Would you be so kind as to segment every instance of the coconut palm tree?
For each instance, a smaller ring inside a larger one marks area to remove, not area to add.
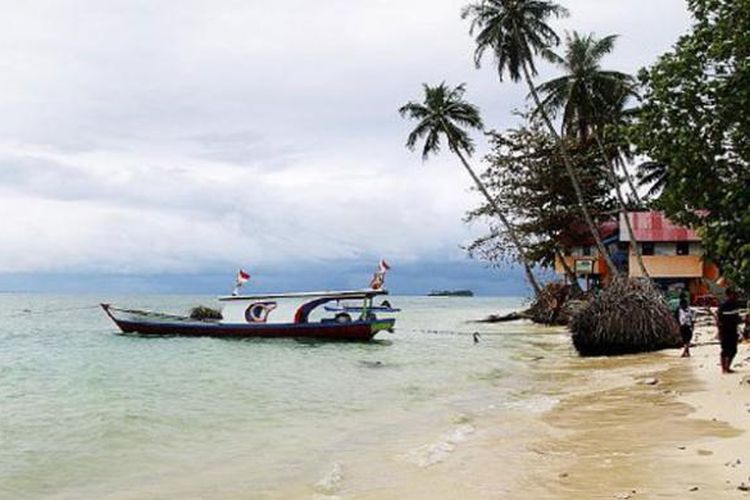
[[[477,107],[463,99],[465,88],[464,84],[451,88],[444,83],[436,86],[423,85],[424,97],[422,102],[409,102],[399,109],[401,116],[418,121],[417,125],[409,135],[406,144],[409,149],[414,150],[419,140],[424,139],[422,150],[422,157],[424,161],[431,155],[439,152],[442,140],[445,139],[450,150],[457,155],[462,164],[505,228],[517,251],[528,280],[537,296],[541,293],[541,288],[533,274],[529,260],[513,226],[489,193],[481,180],[468,163],[467,158],[471,156],[475,150],[474,143],[465,128],[483,131],[483,124]]]
[[[565,143],[543,107],[533,79],[537,72],[534,61],[536,56],[559,44],[561,40],[548,23],[549,18],[565,16],[567,12],[563,7],[549,0],[482,0],[465,7],[462,12],[462,18],[471,18],[470,34],[475,35],[476,46],[474,57],[476,66],[480,67],[485,52],[489,50],[494,56],[500,80],[507,73],[513,81],[525,80],[535,104],[545,125],[551,134],[556,138],[567,174],[570,178],[584,219],[611,274],[616,276],[618,272],[603,244],[597,228],[585,204],[582,190]]]
[[[628,98],[635,95],[635,78],[624,73],[601,69],[601,60],[613,50],[617,35],[610,35],[600,39],[591,34],[583,36],[575,32],[566,37],[566,48],[562,57],[549,49],[544,51],[544,56],[563,70],[564,74],[540,85],[536,89],[542,96],[541,104],[534,112],[554,117],[562,113],[562,134],[574,138],[584,144],[591,142],[595,143],[604,161],[604,170],[614,188],[620,211],[642,275],[648,277],[648,272],[645,266],[627,214],[627,209],[611,148],[605,148],[602,138],[606,128],[622,118],[622,110]]]
[[[551,50],[544,50],[544,57],[561,68],[564,74],[539,85],[536,90],[542,95],[542,107],[552,119],[562,113],[562,131],[564,135],[577,137],[581,142],[587,142],[593,132],[599,132],[615,118],[622,111],[620,107],[628,97],[635,96],[635,79],[630,75],[620,72],[601,69],[601,59],[613,51],[617,35],[610,35],[600,39],[591,34],[583,36],[575,31],[566,37],[566,45],[564,55],[559,55]]]
[[[648,187],[647,196],[650,198],[655,198],[662,192],[668,181],[668,168],[664,163],[651,161],[647,161],[638,165],[637,169],[638,175],[638,185],[642,187]]]

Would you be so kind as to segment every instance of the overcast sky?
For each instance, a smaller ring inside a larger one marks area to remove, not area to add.
[[[289,0],[282,2],[253,0],[4,1],[0,26],[0,274],[61,272],[118,274],[212,272],[243,267],[258,269],[305,263],[325,265],[339,261],[371,261],[383,255],[396,266],[465,259],[460,247],[483,229],[462,224],[463,213],[477,201],[468,178],[448,153],[425,164],[402,146],[409,128],[395,110],[408,99],[419,98],[421,82],[468,82],[468,97],[480,106],[487,125],[499,129],[513,124],[512,110],[523,105],[524,89],[511,83],[499,83],[490,61],[479,71],[474,69],[467,22],[459,19],[464,0]],[[619,32],[621,39],[606,66],[631,72],[654,61],[690,25],[684,0],[563,0],[573,15],[557,26],[602,35]],[[555,73],[543,68],[541,79]]]

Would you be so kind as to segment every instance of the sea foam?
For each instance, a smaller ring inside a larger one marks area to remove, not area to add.
[[[326,499],[331,500],[339,497],[334,495],[338,490],[343,479],[343,468],[340,462],[335,462],[328,473],[316,483],[314,488],[317,494],[312,498],[321,499]]]
[[[421,446],[411,451],[404,456],[405,460],[414,464],[421,468],[426,468],[444,461],[456,448],[458,444],[464,441],[477,430],[470,424],[466,423],[457,426],[444,434],[439,441],[429,444]]]

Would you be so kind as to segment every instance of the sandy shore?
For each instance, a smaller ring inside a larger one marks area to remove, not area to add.
[[[702,421],[724,423],[737,430],[736,435],[719,438],[701,438],[684,449],[686,457],[676,463],[710,462],[711,473],[703,483],[703,495],[715,497],[736,497],[742,494],[750,496],[750,444],[747,433],[750,428],[750,345],[741,342],[733,366],[735,374],[721,374],[719,362],[720,347],[716,338],[716,328],[709,321],[696,328],[692,358],[680,359],[691,366],[693,374],[700,382],[699,390],[680,393],[678,399],[689,404],[693,411],[689,418]],[[711,459],[699,460],[690,453],[689,449],[704,450],[702,454]],[[679,351],[670,351],[669,356],[679,356]]]
[[[734,498],[750,495],[750,443],[746,432],[750,425],[750,346],[741,343],[734,366],[736,373],[722,376],[719,365],[719,347],[714,326],[705,322],[697,328],[691,358],[680,358],[680,349],[646,355],[581,362],[588,373],[600,362],[602,368],[620,370],[629,383],[592,390],[590,380],[580,394],[569,395],[543,419],[549,426],[546,436],[536,444],[540,454],[540,467],[527,486],[534,496],[549,498]]]

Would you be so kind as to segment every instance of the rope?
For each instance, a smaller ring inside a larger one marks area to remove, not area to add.
[[[18,315],[29,315],[46,314],[62,312],[77,311],[82,310],[97,309],[101,307],[98,305],[89,305],[91,306],[73,307],[64,308],[48,309],[40,310],[22,309]]]

